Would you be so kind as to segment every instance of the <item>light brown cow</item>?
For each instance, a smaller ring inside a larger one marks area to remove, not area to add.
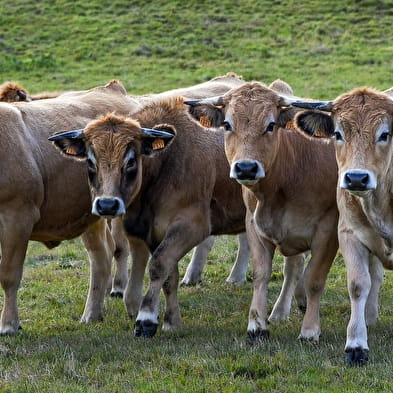
[[[84,164],[72,161],[60,156],[56,150],[47,140],[48,136],[56,131],[85,126],[90,121],[101,114],[114,111],[123,114],[127,114],[135,109],[135,102],[125,95],[125,89],[118,83],[112,82],[104,87],[92,89],[79,97],[11,104],[0,103],[1,166],[5,169],[0,172],[0,241],[2,253],[0,268],[0,282],[4,291],[4,304],[1,317],[0,334],[11,334],[16,332],[20,326],[17,305],[17,293],[23,269],[23,264],[29,239],[39,241],[50,247],[58,245],[61,241],[81,235],[89,253],[91,264],[91,279],[89,292],[82,318],[83,322],[102,319],[102,303],[109,275],[109,271],[114,245],[105,221],[91,214],[91,201],[86,178],[86,168]]]
[[[168,329],[178,326],[181,320],[177,297],[178,271],[177,261],[209,234],[237,233],[244,230],[245,209],[242,199],[240,186],[228,177],[229,167],[224,153],[223,132],[204,128],[198,123],[191,120],[181,97],[175,97],[151,104],[132,116],[140,121],[113,116],[107,116],[91,123],[83,130],[62,133],[50,137],[65,154],[87,159],[93,203],[93,212],[102,216],[124,215],[125,228],[130,236],[142,239],[148,246],[152,254],[150,265],[150,282],[148,290],[139,309],[137,292],[130,295],[129,291],[138,286],[132,274],[126,293],[125,300],[129,316],[137,315],[135,331],[136,336],[153,336],[157,330],[159,309],[159,294],[162,287],[166,298],[166,309],[163,328]],[[147,136],[139,124],[160,130],[156,135],[149,129]],[[277,313],[284,311],[277,305]]]
[[[338,97],[333,102],[296,103],[297,106],[319,109],[330,113],[312,110],[300,113],[296,120],[297,127],[309,136],[329,138],[335,140],[336,154],[338,169],[337,201],[340,214],[338,229],[340,248],[346,264],[348,287],[351,304],[351,315],[347,330],[347,339],[345,347],[346,362],[351,365],[363,365],[368,358],[367,326],[375,324],[378,317],[378,294],[383,278],[383,268],[393,269],[393,177],[392,154],[393,148],[392,135],[393,113],[393,100],[387,94],[366,88],[359,88]],[[313,168],[313,175],[319,177],[319,172]],[[386,92],[391,93],[391,89]]]
[[[272,261],[276,248],[285,256],[292,256],[311,250],[311,258],[305,271],[304,280],[307,299],[307,307],[300,334],[301,338],[318,341],[320,334],[320,320],[319,316],[320,298],[324,288],[326,277],[337,251],[337,225],[338,215],[334,187],[337,181],[335,169],[334,147],[323,142],[306,140],[291,130],[291,122],[296,110],[287,107],[290,100],[283,95],[292,92],[289,86],[280,81],[275,81],[269,88],[258,82],[247,83],[226,93],[222,96],[200,102],[189,102],[192,107],[191,113],[203,113],[212,120],[221,122],[225,130],[225,150],[230,166],[230,177],[243,185],[243,196],[247,207],[246,228],[253,261],[254,277],[254,291],[249,314],[248,333],[249,342],[268,337],[267,298],[267,289],[272,267]]]

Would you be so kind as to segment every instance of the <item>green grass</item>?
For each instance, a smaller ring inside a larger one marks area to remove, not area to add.
[[[349,368],[344,365],[343,356],[346,323],[350,314],[342,259],[338,257],[330,274],[321,309],[323,335],[318,345],[302,342],[297,339],[303,314],[294,306],[290,321],[270,325],[271,339],[250,348],[245,342],[248,309],[251,296],[251,281],[241,286],[227,285],[224,280],[234,260],[236,245],[235,238],[225,236],[218,239],[209,257],[202,284],[196,287],[179,289],[184,326],[174,332],[160,332],[152,339],[137,339],[132,336],[133,322],[127,317],[122,300],[107,297],[105,301],[105,322],[86,325],[78,322],[82,312],[88,284],[88,269],[85,252],[79,240],[64,243],[62,247],[49,251],[37,243],[31,243],[20,293],[20,312],[23,329],[16,337],[2,337],[0,343],[0,392],[186,392],[260,392],[388,392],[393,379],[390,371],[393,365],[389,343],[393,333],[391,326],[393,315],[388,299],[393,289],[387,279],[382,292],[382,317],[377,326],[369,331],[370,345],[372,349],[369,365],[364,368]],[[280,256],[275,263],[269,293],[269,304],[271,308],[280,288],[282,279]],[[189,259],[189,255],[180,263],[183,275]]]
[[[88,266],[86,254],[79,240],[67,242],[50,252],[37,243],[31,243],[19,296],[20,317],[24,328],[16,337],[0,337],[0,392],[325,392],[391,392],[392,364],[393,313],[390,301],[393,295],[391,273],[387,273],[381,293],[381,317],[376,327],[369,329],[370,361],[366,368],[347,368],[343,362],[346,327],[350,312],[343,261],[338,257],[330,274],[321,308],[323,336],[318,346],[298,341],[302,314],[294,307],[290,322],[271,325],[271,339],[252,348],[245,344],[248,311],[252,290],[250,281],[243,286],[229,286],[224,282],[235,257],[236,244],[232,237],[223,237],[215,245],[206,268],[203,285],[179,290],[184,326],[174,333],[159,333],[151,340],[137,339],[132,336],[133,322],[128,319],[122,302],[117,299],[105,299],[105,322],[88,325],[79,324],[88,287]],[[54,90],[84,89],[103,84],[114,78],[120,79],[131,94],[155,92],[202,82],[232,70],[247,79],[268,83],[277,78],[287,80],[297,95],[328,99],[355,87],[367,85],[383,90],[392,86],[393,46],[393,0],[349,0],[260,1],[250,0],[170,1],[90,0],[16,0],[0,2],[0,80],[18,80],[32,93]],[[269,291],[269,306],[273,305],[281,284],[281,258],[277,258]],[[190,256],[181,262],[182,275]]]

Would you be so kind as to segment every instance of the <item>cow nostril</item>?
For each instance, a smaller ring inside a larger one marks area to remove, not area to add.
[[[369,180],[369,176],[368,174],[363,174],[365,175],[361,178],[361,182],[365,187],[368,184]]]

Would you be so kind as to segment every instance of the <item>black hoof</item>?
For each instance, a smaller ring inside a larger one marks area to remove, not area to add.
[[[154,336],[156,333],[158,326],[158,324],[153,322],[149,320],[141,321],[142,320],[137,320],[135,324],[134,331],[134,336],[137,337],[146,337],[150,338]]]
[[[255,331],[251,331],[247,332],[247,337],[246,341],[248,345],[253,345],[261,341],[265,341],[268,340],[269,336],[269,332],[270,331],[266,330],[259,329]]]
[[[123,293],[119,291],[112,291],[110,294],[111,297],[118,298],[123,298]]]
[[[362,366],[366,364],[368,360],[368,350],[363,349],[360,347],[356,347],[358,348],[349,348],[345,350],[345,361],[347,365],[352,366]]]

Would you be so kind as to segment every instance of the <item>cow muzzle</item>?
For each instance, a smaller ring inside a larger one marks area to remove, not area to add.
[[[92,209],[92,213],[99,216],[107,218],[113,218],[117,216],[125,214],[125,206],[123,200],[117,197],[105,198],[100,198],[96,197],[93,203]]]
[[[231,164],[230,178],[234,179],[239,183],[243,185],[250,186],[256,184],[260,179],[265,177],[265,172],[263,167],[259,161],[248,159],[243,160],[239,160]]]
[[[351,169],[353,170],[348,170],[342,173],[340,183],[340,187],[351,192],[364,192],[376,189],[377,184],[375,176],[373,173],[367,170],[359,169]]]

